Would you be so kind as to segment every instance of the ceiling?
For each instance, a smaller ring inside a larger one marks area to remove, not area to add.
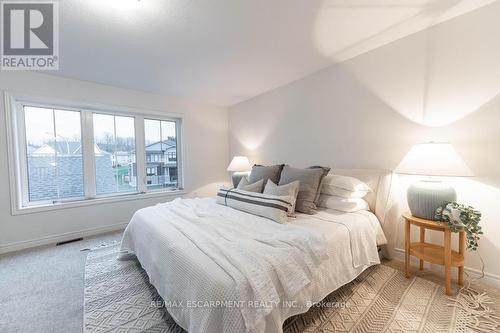
[[[60,2],[60,70],[52,74],[165,95],[183,97],[218,105],[229,106],[285,84],[339,61],[348,59],[435,24],[495,1],[488,0],[227,0],[69,0]]]

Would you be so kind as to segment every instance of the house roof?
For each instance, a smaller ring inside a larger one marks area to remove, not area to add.
[[[30,155],[35,151],[40,148],[40,147],[29,144],[27,146],[27,154]]]
[[[152,143],[153,144],[146,145],[145,150],[146,152],[159,151],[165,151],[169,149],[177,147],[176,146],[176,142],[175,140],[167,139],[169,140],[160,141]]]
[[[60,141],[56,141],[48,142],[42,146],[33,150],[28,151],[28,155],[53,155],[57,152],[57,155],[81,155],[81,143],[76,141]],[[157,152],[166,151],[176,147],[176,140],[167,139],[169,140],[160,141],[152,143],[146,146],[145,149],[146,152]],[[111,153],[104,151],[97,146],[99,145],[94,145],[94,150],[96,154],[102,155],[106,155]],[[128,152],[116,152],[117,155],[128,155]]]
[[[40,147],[28,153],[30,155],[53,155],[57,153],[57,155],[81,155],[81,143],[77,141],[61,141],[57,140],[56,141],[52,141],[46,143]],[[94,145],[94,152],[99,155],[104,155],[109,153],[102,150],[96,145]]]

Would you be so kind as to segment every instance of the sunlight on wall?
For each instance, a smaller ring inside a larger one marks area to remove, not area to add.
[[[256,151],[262,144],[265,140],[267,136],[268,135],[262,135],[258,137],[255,137],[251,135],[246,135],[248,136],[242,136],[237,139],[239,140],[241,145],[248,151]]]
[[[362,55],[342,64],[371,91],[392,108],[413,122],[428,126],[442,126],[450,124],[477,110],[500,94],[500,46],[498,42],[500,38],[500,2],[410,36],[410,34],[447,19],[493,2],[491,1],[460,1],[456,0],[404,2],[396,5],[393,1],[377,2],[377,6],[360,2],[348,3],[325,0],[324,8],[319,11],[314,30],[315,44],[321,53],[336,60],[341,61],[371,50],[370,54]],[[374,49],[404,36],[408,36],[382,48]],[[367,19],[374,11],[378,12],[374,19]]]
[[[155,0],[88,0],[91,6],[88,8],[97,14],[106,16],[108,20],[119,19],[127,19],[125,22],[131,23],[131,21],[142,21],[146,17],[157,14],[160,10],[161,7],[169,6],[167,1],[162,2]]]
[[[325,56],[341,61],[360,54],[449,19],[494,2],[496,0],[480,0],[476,1],[456,0],[425,0],[405,1],[383,0],[379,1],[357,0],[324,0],[318,12],[313,29],[313,36],[317,49]]]
[[[103,5],[108,6],[114,9],[119,10],[127,11],[130,10],[136,10],[140,8],[142,6],[144,6],[144,3],[139,0],[100,0],[99,2]]]
[[[263,156],[259,155],[263,145],[271,139],[270,136],[276,133],[277,129],[282,125],[283,119],[286,115],[287,109],[276,105],[260,109],[251,104],[244,103],[240,105],[242,112],[238,112],[238,117],[231,117],[235,114],[230,110],[229,114],[230,120],[230,133],[231,139],[237,142],[237,148],[238,154],[247,156],[252,164],[264,162],[269,164],[269,161],[262,161]],[[265,119],[265,121],[259,121],[257,126],[253,126],[255,119]],[[264,99],[269,98],[268,96],[263,96]]]

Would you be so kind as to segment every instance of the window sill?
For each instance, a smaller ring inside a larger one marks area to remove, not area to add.
[[[64,202],[59,203],[16,208],[12,210],[12,216],[43,212],[56,210],[60,210],[93,205],[105,204],[117,202],[163,197],[178,197],[186,194],[186,190],[175,190],[165,191],[158,190],[146,193],[138,193],[127,195],[103,197],[83,200],[80,201]]]

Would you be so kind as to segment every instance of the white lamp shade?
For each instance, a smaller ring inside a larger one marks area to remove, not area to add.
[[[234,156],[232,160],[227,169],[227,171],[236,172],[241,172],[250,171],[252,167],[247,157],[245,156]]]
[[[450,143],[426,143],[424,144],[417,144],[413,146],[395,170],[396,173],[414,175],[439,176],[462,177],[469,177],[473,176],[473,172],[468,167]]]

